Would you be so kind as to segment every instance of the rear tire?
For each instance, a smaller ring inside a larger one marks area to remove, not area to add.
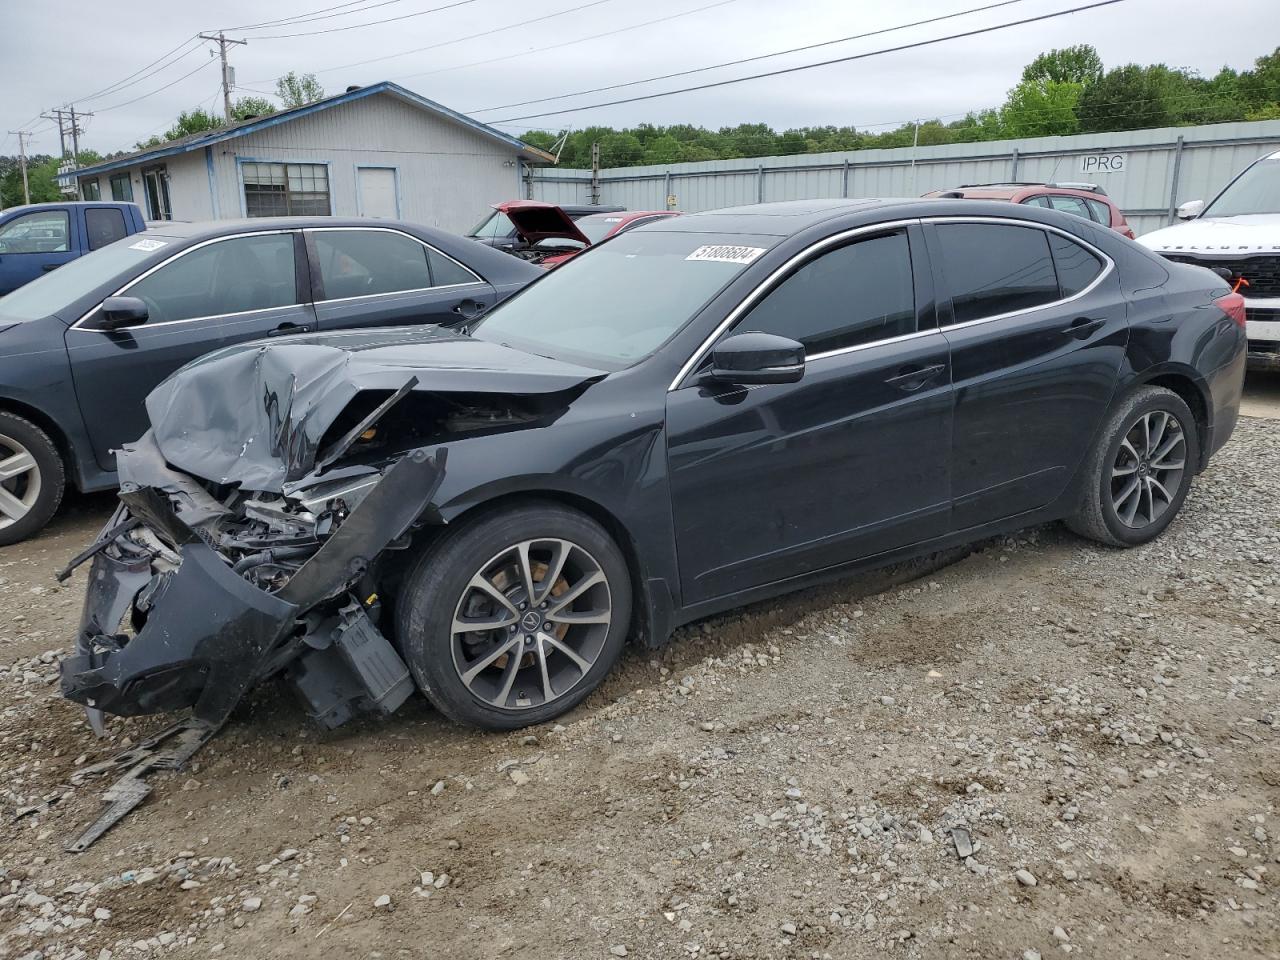
[[[1188,405],[1176,394],[1162,387],[1146,386],[1127,396],[1110,416],[1084,466],[1082,498],[1075,514],[1066,520],[1067,526],[1080,535],[1111,546],[1124,547],[1145,544],[1161,534],[1171,523],[1184,502],[1200,458],[1199,428]]]
[[[59,452],[49,436],[32,422],[11,413],[0,411],[0,546],[17,543],[28,538],[45,526],[55,513],[61,501],[65,485],[65,471]]]
[[[425,551],[406,578],[396,605],[396,629],[400,647],[421,690],[438,710],[455,721],[493,730],[509,730],[550,720],[572,709],[598,687],[621,653],[630,626],[632,589],[628,566],[618,546],[597,522],[576,511],[554,503],[528,503],[493,511],[446,533]]]

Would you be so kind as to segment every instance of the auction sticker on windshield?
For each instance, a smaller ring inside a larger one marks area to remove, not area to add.
[[[749,264],[765,252],[765,248],[735,245],[704,245],[697,248],[684,259],[688,261],[710,261],[743,264]]]
[[[130,249],[134,249],[148,252],[156,250],[166,245],[167,242],[153,239],[142,239],[130,245]]]

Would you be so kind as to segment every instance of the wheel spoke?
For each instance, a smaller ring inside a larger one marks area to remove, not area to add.
[[[1140,486],[1140,480],[1135,476],[1125,484],[1126,485],[1120,494],[1113,496],[1113,503],[1118,512]]]
[[[505,707],[509,698],[517,676],[521,668],[522,651],[517,648],[508,658],[508,662],[505,668],[503,683],[501,690],[494,701],[498,706]],[[519,643],[519,634],[515,643]]]
[[[592,664],[584,659],[575,651],[552,635],[547,633],[539,633],[540,639],[568,657],[576,664],[584,676],[589,670]]]
[[[452,627],[453,633],[483,632],[502,628],[517,623],[516,617],[508,611],[485,616],[472,617],[462,616],[455,616]]]
[[[1154,495],[1157,490],[1167,505],[1172,503],[1173,497],[1169,491],[1159,480],[1154,477],[1148,477],[1148,485]]]
[[[526,541],[516,545],[517,566],[520,583],[524,590],[526,602],[531,605],[535,603],[535,589],[530,558],[531,541]]]
[[[1116,502],[1117,511],[1126,524],[1131,526],[1141,502],[1141,485],[1135,477],[1131,489],[1124,498]],[[1122,509],[1124,502],[1130,502],[1130,507],[1126,510]]]
[[[543,693],[543,704],[551,702],[555,695],[551,683],[548,669],[545,639],[545,634],[540,633],[537,638],[536,655],[539,667]]]
[[[474,576],[469,583],[467,587],[479,590],[497,602],[509,612],[513,619],[519,617],[519,612],[511,600],[487,578],[482,571]]]
[[[1115,479],[1122,476],[1127,476],[1136,473],[1138,467],[1136,461],[1130,465],[1122,467],[1118,466],[1113,466],[1112,471],[1112,478]]]
[[[1170,418],[1169,414],[1163,411],[1157,411],[1149,415],[1149,419],[1159,417],[1158,426],[1152,433],[1149,426],[1150,438],[1148,448],[1148,453],[1159,448],[1164,438]]]
[[[555,585],[560,578],[566,561],[570,552],[570,545],[564,541],[558,539],[555,543],[555,551],[547,567],[543,582],[543,587],[534,602],[540,604],[549,600]]]
[[[1154,498],[1149,477],[1142,485],[1142,495],[1139,502],[1145,501],[1146,505],[1146,522],[1149,523],[1155,520]]]
[[[556,597],[556,603],[546,614],[548,619],[556,617],[589,589],[606,581],[602,571],[596,570],[571,587],[567,592]]]
[[[520,644],[520,635],[517,634],[514,638],[499,647],[476,663],[470,666],[461,676],[464,683],[469,687],[476,676],[494,663],[503,655],[509,652]],[[517,660],[517,656],[513,655],[510,659]]]
[[[546,617],[547,621],[566,625],[587,624],[609,624],[612,618],[610,610],[605,610],[577,611],[563,611]]]
[[[1152,449],[1150,415],[1142,418],[1141,423],[1143,434],[1143,453],[1149,455]]]
[[[13,479],[35,469],[37,465],[32,455],[23,449],[0,461],[0,481]]]
[[[4,488],[0,487],[0,515],[15,521],[20,519],[28,513],[30,508],[27,504]]]

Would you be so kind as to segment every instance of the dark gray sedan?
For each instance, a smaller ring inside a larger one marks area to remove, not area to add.
[[[114,448],[139,437],[148,428],[143,398],[172,372],[204,353],[248,340],[294,333],[385,325],[466,323],[544,273],[537,268],[486,246],[430,228],[386,220],[283,218],[194,224],[172,223],[132,236],[72,262],[0,299],[0,545],[17,542],[39,530],[53,516],[67,483],[86,491],[116,486]]]

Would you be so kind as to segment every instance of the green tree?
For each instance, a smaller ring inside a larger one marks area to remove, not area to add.
[[[1174,120],[1167,97],[1168,67],[1130,64],[1109,71],[1101,78],[1087,87],[1081,95],[1077,110],[1081,132],[1100,132],[1150,128],[1170,125]]]
[[[1039,55],[1024,68],[1021,79],[1023,83],[1043,84],[1047,83],[1088,85],[1103,77],[1103,64],[1095,48],[1091,45],[1083,44],[1048,51]]]
[[[276,81],[276,94],[283,104],[283,109],[293,109],[323,99],[325,92],[313,73],[299,75],[295,71],[291,71]]]
[[[1076,110],[1085,89],[1080,83],[1047,80],[1031,81],[1024,80],[1010,91],[1007,101],[1001,111],[1001,126],[1006,135],[1012,137],[1059,136],[1078,133],[1080,125]]]
[[[232,105],[232,115],[237,120],[243,120],[252,117],[264,117],[276,112],[274,107],[267,98],[259,96],[238,98]]]

